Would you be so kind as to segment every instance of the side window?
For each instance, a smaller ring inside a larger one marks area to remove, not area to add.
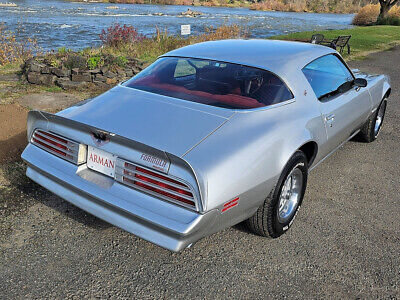
[[[186,59],[179,59],[176,66],[174,74],[174,78],[187,76],[194,75],[196,74],[196,70],[194,66],[190,65]]]
[[[304,74],[314,91],[318,99],[321,99],[331,94],[338,92],[338,88],[345,84],[350,82],[354,79],[351,73],[338,57],[334,55],[327,55],[313,61],[305,67],[302,70]]]

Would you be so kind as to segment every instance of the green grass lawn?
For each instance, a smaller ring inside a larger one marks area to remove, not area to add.
[[[350,40],[351,52],[350,56],[347,55],[347,48],[344,52],[344,57],[349,59],[362,58],[366,55],[372,52],[381,51],[391,48],[394,44],[400,43],[400,26],[369,26],[367,27],[355,27],[343,30],[330,30],[306,32],[301,32],[285,35],[271,37],[271,39],[292,40],[309,41],[312,35],[318,33],[324,34],[326,39],[332,39],[340,35],[352,35]]]

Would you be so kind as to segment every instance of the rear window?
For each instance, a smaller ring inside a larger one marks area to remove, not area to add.
[[[213,106],[236,109],[245,109],[262,107],[283,102],[294,97],[282,80],[270,72],[256,68],[229,63],[209,60],[188,58],[165,57],[159,59],[153,64],[128,81],[125,86],[153,93],[172,97]]]

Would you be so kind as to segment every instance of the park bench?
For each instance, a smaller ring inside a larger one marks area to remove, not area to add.
[[[315,44],[319,44],[323,45],[328,46],[336,50],[337,49],[339,48],[339,52],[342,53],[344,48],[347,47],[347,51],[349,55],[351,50],[350,48],[349,41],[351,37],[351,35],[345,36],[338,36],[337,38],[330,40],[326,40],[322,34],[314,34],[311,38],[310,42]]]

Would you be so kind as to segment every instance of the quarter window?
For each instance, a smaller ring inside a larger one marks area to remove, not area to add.
[[[302,69],[303,72],[319,100],[326,98],[347,90],[351,87],[354,77],[348,69],[338,57],[334,55],[326,55],[315,60]]]

